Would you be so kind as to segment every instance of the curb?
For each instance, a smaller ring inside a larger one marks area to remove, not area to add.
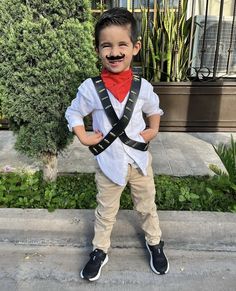
[[[4,208],[0,210],[0,243],[5,243],[25,245],[86,247],[90,247],[93,234],[94,210],[79,210],[75,209],[65,210],[57,210],[51,213],[44,209],[10,209]],[[232,251],[236,251],[236,214],[232,213],[212,212],[170,211],[158,211],[163,238],[168,248],[190,250]],[[139,223],[138,214],[132,210],[120,210],[112,234],[112,247],[117,248],[140,248],[144,247],[144,236]]]

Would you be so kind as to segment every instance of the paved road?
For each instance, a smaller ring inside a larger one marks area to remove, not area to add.
[[[23,245],[19,246],[5,245],[1,245],[1,251],[0,255],[1,267],[1,273],[0,277],[1,283],[0,291],[83,291],[87,290],[102,291],[120,291],[124,290],[141,291],[145,290],[152,291],[188,291],[192,290],[197,291],[234,291],[236,284],[236,253],[226,252],[187,251],[171,249],[167,251],[171,266],[170,272],[166,275],[162,276],[155,275],[150,269],[148,261],[147,251],[142,248],[126,248],[128,249],[113,248],[109,255],[109,262],[103,269],[102,275],[98,281],[93,283],[82,280],[79,276],[79,271],[87,260],[88,248],[59,247],[51,246],[27,246]]]
[[[95,291],[124,291],[148,290],[163,291],[234,291],[236,284],[236,215],[231,213],[225,213],[161,211],[159,213],[163,235],[166,245],[165,249],[170,261],[170,271],[167,275],[161,276],[156,275],[150,270],[148,253],[144,246],[143,235],[139,226],[136,212],[123,210],[119,212],[118,219],[112,235],[112,247],[109,253],[109,262],[104,268],[99,281],[91,283],[79,278],[79,272],[87,260],[91,248],[90,243],[93,231],[93,210],[58,210],[52,213],[42,210],[0,209],[0,269],[1,291],[82,291],[86,290]]]

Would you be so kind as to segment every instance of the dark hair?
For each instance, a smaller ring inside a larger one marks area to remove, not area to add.
[[[137,24],[133,14],[126,9],[124,8],[117,8],[117,7],[108,10],[104,12],[98,20],[95,26],[95,45],[97,49],[99,45],[99,39],[100,31],[106,27],[113,25],[123,26],[130,25],[131,27],[131,33],[130,37],[133,44],[135,44],[137,40],[138,35],[137,30]]]

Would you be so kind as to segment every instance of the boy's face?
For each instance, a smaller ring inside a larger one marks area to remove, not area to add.
[[[130,37],[130,26],[124,26],[112,25],[107,27],[106,27],[100,31],[99,38],[99,46],[97,50],[99,56],[102,62],[103,67],[109,71],[113,73],[119,73],[125,71],[129,69],[132,61],[133,56],[137,55],[141,47],[141,43],[138,41],[134,46]]]

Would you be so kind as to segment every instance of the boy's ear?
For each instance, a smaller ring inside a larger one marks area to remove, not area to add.
[[[133,52],[133,56],[136,56],[140,50],[141,48],[141,42],[138,40],[134,45]]]

